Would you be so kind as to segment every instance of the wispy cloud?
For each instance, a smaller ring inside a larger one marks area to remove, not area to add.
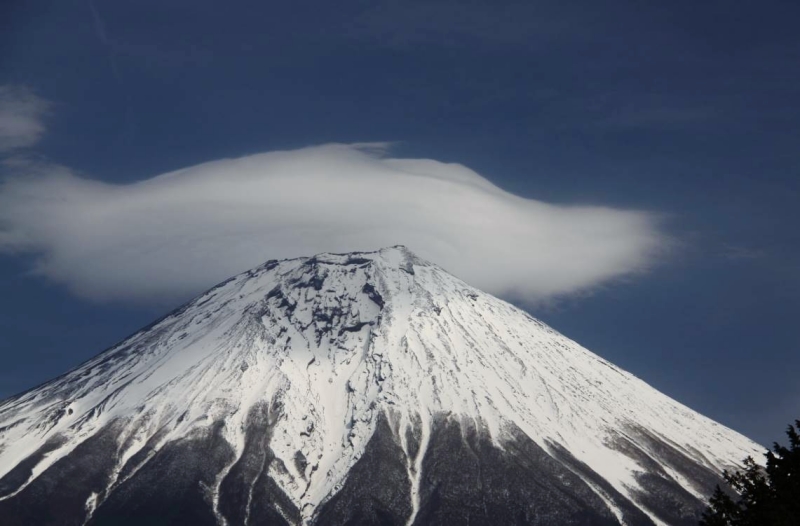
[[[728,260],[737,261],[750,261],[764,258],[767,254],[762,250],[750,247],[731,244],[725,244],[722,248],[721,255]]]
[[[21,163],[0,188],[0,252],[22,252],[36,255],[35,273],[66,285],[77,294],[94,299],[147,302],[180,300],[267,259],[310,255],[324,251],[368,250],[401,243],[473,284],[495,294],[531,301],[585,290],[611,279],[647,269],[667,243],[656,218],[648,213],[595,206],[557,206],[507,193],[467,167],[424,159],[391,159],[382,154],[386,145],[333,145],[214,161],[122,186],[84,178],[62,167]]]
[[[96,35],[101,43],[106,49],[108,54],[110,66],[113,74],[116,80],[121,84],[121,78],[117,64],[114,51],[110,44],[106,29],[106,25],[92,0],[89,0],[88,4],[90,11]]]
[[[44,119],[50,106],[47,101],[39,97],[29,89],[23,86],[7,86],[0,86],[0,152],[6,152],[31,146],[38,142],[46,130]]]

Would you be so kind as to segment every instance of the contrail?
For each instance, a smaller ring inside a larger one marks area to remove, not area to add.
[[[121,77],[117,65],[113,50],[110,45],[107,36],[104,23],[92,0],[88,0],[89,8],[91,12],[96,33],[99,39],[106,49],[107,51],[112,71],[117,81],[122,85]]]
[[[93,0],[87,0],[92,17],[95,30],[99,40],[106,50],[113,76],[122,90],[125,97],[125,131],[122,135],[127,135],[128,139],[132,133],[133,127],[132,113],[130,101],[130,94],[125,90],[121,75],[117,63],[114,50],[108,38],[103,20],[95,6]]]

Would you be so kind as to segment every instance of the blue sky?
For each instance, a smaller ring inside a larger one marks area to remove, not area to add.
[[[510,194],[556,205],[591,205],[642,211],[659,218],[659,232],[671,238],[671,249],[651,259],[645,272],[628,273],[540,301],[524,294],[511,298],[563,333],[687,405],[766,444],[783,438],[783,428],[800,414],[800,350],[796,318],[800,311],[800,237],[796,225],[800,224],[800,41],[795,24],[800,12],[795,2],[673,2],[660,6],[638,2],[314,2],[270,3],[46,1],[6,2],[0,15],[0,85],[22,90],[41,103],[34,120],[44,129],[4,152],[6,176],[19,177],[19,166],[62,166],[83,178],[120,186],[207,161],[330,143],[391,142],[390,156],[462,163]],[[0,253],[0,398],[54,377],[144,325],[170,307],[170,300],[85,299],[64,281],[30,274],[44,249]],[[100,269],[108,254],[95,254]],[[513,251],[496,257],[513,260]]]

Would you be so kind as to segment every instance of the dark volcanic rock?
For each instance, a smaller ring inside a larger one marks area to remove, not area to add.
[[[168,525],[217,525],[221,516],[230,525],[289,525],[302,523],[299,509],[267,474],[271,463],[278,462],[269,446],[273,427],[281,411],[277,405],[257,404],[247,416],[245,446],[238,460],[222,436],[222,423],[156,449],[149,444],[123,466],[114,485],[111,478],[117,461],[118,429],[113,425],[82,443],[14,496],[0,501],[2,526],[84,525],[88,517],[87,501],[96,493],[97,506],[87,524],[91,526]],[[482,424],[438,414],[434,419],[423,458],[418,510],[414,526],[464,524],[476,526],[525,525],[607,526],[620,523],[597,493],[598,488],[613,503],[628,526],[653,526],[651,519],[610,484],[558,444],[549,444],[547,452],[510,423],[508,431],[512,440],[497,448]],[[413,511],[409,468],[421,445],[418,430],[404,429],[411,459],[407,457],[383,412],[362,456],[351,469],[342,487],[322,505],[312,522],[315,526],[360,525],[405,525]],[[650,470],[637,477],[643,490],[635,492],[636,501],[670,525],[695,525],[704,505],[659,468],[653,456],[704,482],[717,483],[712,473],[698,473],[694,463],[670,444],[648,435],[648,453],[621,435],[613,445]],[[36,464],[58,443],[54,442],[33,454],[0,480],[0,486],[8,496],[27,480]],[[213,489],[223,472],[217,507],[220,517],[215,516],[212,500]],[[306,459],[296,459],[302,467]]]
[[[653,526],[653,521],[643,512],[621,494],[610,484],[598,474],[583,463],[578,460],[568,451],[558,444],[550,444],[551,451],[554,451],[554,457],[575,473],[579,475],[585,480],[593,484],[607,495],[612,500],[614,504],[620,511],[626,524],[630,526]]]
[[[210,501],[208,488],[213,487],[217,473],[233,459],[232,449],[221,436],[221,425],[217,424],[205,431],[198,431],[189,438],[176,441],[166,445],[128,480],[119,485],[97,509],[88,524],[92,526],[131,526],[135,525],[170,526],[187,525],[204,526],[217,524]]]
[[[23,485],[31,476],[35,467],[45,458],[47,454],[57,449],[63,444],[64,440],[60,437],[55,437],[46,443],[40,448],[17,465],[8,473],[4,477],[0,478],[0,498],[4,497],[11,494]]]
[[[248,415],[245,445],[242,454],[223,479],[220,488],[219,508],[221,513],[230,524],[269,525],[281,525],[300,522],[299,510],[267,474],[270,463],[276,460],[269,447],[273,426],[279,413],[276,407],[270,408],[263,404],[257,404]]]
[[[439,525],[468,524],[473,526],[518,525],[583,525],[590,526],[618,525],[617,521],[597,495],[577,476],[520,432],[515,432],[516,440],[508,444],[505,451],[495,448],[487,434],[471,424],[465,425],[443,418],[437,418],[434,424],[430,443],[424,459],[420,510],[414,525]]]
[[[321,509],[315,521],[316,526],[329,526],[350,524],[383,526],[404,525],[412,512],[410,488],[405,454],[397,441],[397,437],[392,433],[385,416],[381,415],[378,420],[376,431],[367,446],[362,456],[351,470],[346,482],[340,491],[333,496]]]
[[[55,525],[84,525],[88,516],[87,502],[94,493],[98,505],[87,524],[92,526],[165,525],[218,525],[211,498],[215,483],[227,468],[219,488],[218,512],[231,525],[288,525],[301,523],[300,510],[267,474],[271,463],[278,461],[268,445],[280,408],[260,403],[252,408],[247,420],[244,450],[237,460],[221,435],[222,423],[166,445],[157,451],[148,445],[122,467],[117,484],[111,478],[117,461],[118,431],[113,425],[84,442],[13,497],[0,501],[2,526]],[[601,477],[556,443],[548,445],[549,453],[509,423],[512,440],[497,448],[481,424],[440,415],[435,417],[423,459],[418,511],[414,525],[523,525],[612,526],[620,523],[594,489],[599,488],[614,504],[628,526],[653,526],[651,519]],[[374,434],[339,491],[321,506],[312,523],[321,526],[352,525],[405,525],[413,510],[409,466],[420,449],[420,435],[405,428],[406,440],[412,460],[408,459],[385,415],[381,414]],[[706,482],[716,482],[713,474],[699,473],[690,459],[668,444],[650,435],[648,453],[621,436],[614,445],[649,469],[637,478],[643,490],[635,493],[635,500],[670,525],[695,525],[704,505],[661,470],[653,456]],[[7,495],[24,483],[36,465],[56,444],[41,449],[0,480],[0,485]]]
[[[91,494],[102,492],[109,482],[110,476],[115,463],[117,430],[109,426],[77,446],[70,454],[59,460],[12,498],[0,501],[0,523],[4,526],[68,526],[84,524],[88,514],[85,505]],[[28,471],[43,458],[45,452],[40,450],[29,458],[30,462],[26,467]],[[16,476],[12,471],[9,476]]]
[[[637,497],[640,502],[655,513],[659,518],[672,526],[696,526],[705,506],[692,495],[673,480],[662,476],[648,473],[642,473],[636,478],[645,491],[637,492]]]

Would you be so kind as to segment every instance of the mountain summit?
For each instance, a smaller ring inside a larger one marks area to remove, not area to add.
[[[762,450],[757,444],[683,406],[509,304],[477,290],[400,246],[367,253],[332,254],[266,263],[221,284],[72,371],[30,391],[0,402],[0,516],[4,525],[260,525],[265,524],[506,525],[689,525],[695,522],[722,469]]]

